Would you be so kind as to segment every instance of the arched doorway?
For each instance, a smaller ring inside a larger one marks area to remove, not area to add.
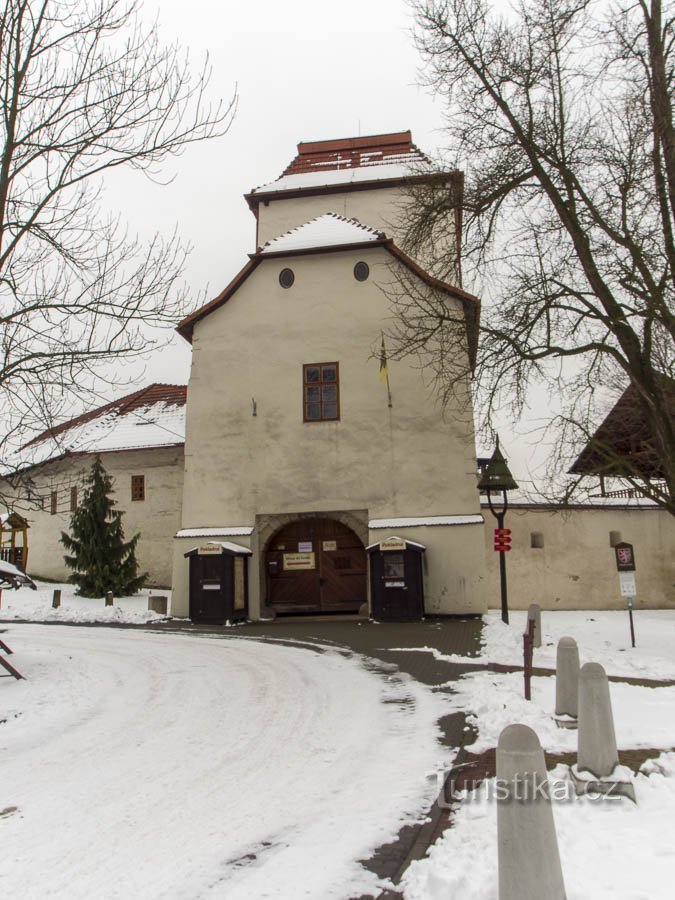
[[[356,534],[344,524],[332,519],[310,517],[287,524],[274,534],[268,543],[265,562],[267,589],[267,605],[278,614],[291,613],[356,613],[367,598],[365,548]]]

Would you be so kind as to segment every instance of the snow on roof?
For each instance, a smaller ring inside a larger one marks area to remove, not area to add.
[[[611,508],[648,508],[659,509],[658,504],[649,498],[643,497],[617,497],[585,496],[570,500],[564,505],[558,503],[553,499],[548,499],[540,495],[536,496],[514,492],[509,492],[508,501],[510,507],[536,507],[557,510],[604,507]],[[489,507],[487,496],[481,496],[480,501],[482,507]]]
[[[263,255],[323,247],[330,247],[382,240],[386,235],[362,224],[356,220],[344,217],[334,213],[326,213],[267,242],[259,252]]]
[[[233,526],[231,527],[220,527],[188,528],[180,530],[173,536],[177,538],[194,538],[209,537],[232,536],[246,536],[253,533],[253,527],[249,526]]]
[[[298,154],[277,180],[260,186],[251,191],[251,195],[370,181],[396,180],[434,171],[430,161],[412,142],[411,131],[397,133],[317,142],[301,142],[298,146]]]
[[[402,538],[397,535],[392,535],[385,540],[390,541],[402,541],[406,546],[416,548],[424,551],[426,550],[426,546],[422,544]],[[366,551],[370,551],[377,548],[379,549],[384,542],[378,541],[366,547]]]
[[[75,418],[42,433],[15,453],[7,462],[9,469],[20,469],[43,463],[70,453],[101,453],[120,450],[154,448],[183,445],[185,437],[185,415],[186,387],[181,385],[154,384]]]
[[[470,515],[453,515],[399,518],[379,519],[374,519],[369,521],[368,526],[371,529],[392,528],[422,526],[441,526],[464,525],[483,524],[484,520],[482,514],[472,514]]]

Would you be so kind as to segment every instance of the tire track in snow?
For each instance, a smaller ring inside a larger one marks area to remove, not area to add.
[[[7,896],[89,898],[169,898],[346,897],[374,888],[376,878],[355,862],[397,833],[403,821],[432,796],[425,775],[444,755],[436,740],[436,721],[445,709],[443,699],[405,677],[375,675],[362,661],[330,648],[321,653],[264,642],[101,629],[13,626],[12,642],[29,680],[22,683],[0,683],[0,708],[22,713],[0,727],[0,809],[16,805],[19,811],[0,820],[0,887]]]

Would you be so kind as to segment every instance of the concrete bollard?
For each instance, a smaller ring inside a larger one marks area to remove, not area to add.
[[[570,769],[577,794],[598,793],[628,796],[635,802],[634,791],[628,771],[619,767],[619,761],[608,681],[604,668],[598,663],[588,662],[581,668],[579,676],[578,703],[578,745],[577,764]]]
[[[61,603],[61,593],[62,593],[60,589],[55,589],[53,592],[52,604],[52,608],[56,609],[60,607]]]
[[[533,647],[541,647],[542,643],[541,620],[541,607],[537,604],[530,604],[528,611],[528,619],[534,619],[535,623]]]
[[[577,728],[578,713],[579,656],[578,648],[575,640],[570,637],[563,637],[558,641],[556,663],[556,691],[555,720],[559,727],[568,728]]]
[[[113,606],[114,599],[113,597],[113,593],[112,591],[108,591],[105,595],[105,606]]]
[[[500,734],[497,751],[497,792],[499,888],[499,900],[565,900],[565,891],[552,809],[544,754],[536,733],[525,725],[515,724],[506,727]]]

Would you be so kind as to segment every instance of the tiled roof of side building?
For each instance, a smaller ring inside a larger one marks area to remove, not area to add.
[[[182,446],[185,438],[185,410],[187,389],[185,385],[153,384],[147,387],[97,408],[51,428],[34,438],[6,460],[4,468],[9,471],[21,471],[68,454],[101,453],[124,450]]]
[[[51,427],[38,435],[24,446],[27,447],[57,436],[65,431],[111,413],[118,415],[160,403],[176,406],[185,406],[188,386],[158,383],[154,383],[146,387],[82,414],[59,425]]]

